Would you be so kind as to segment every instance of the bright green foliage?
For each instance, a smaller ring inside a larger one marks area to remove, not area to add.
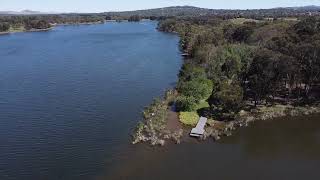
[[[180,113],[179,117],[181,122],[186,125],[195,126],[198,122],[200,117],[199,116],[196,112],[180,112]]]
[[[212,81],[206,78],[206,74],[204,69],[190,64],[185,64],[180,72],[179,77],[180,77],[178,86],[177,88],[181,95],[182,96],[177,99],[177,103],[178,109],[179,109],[183,111],[190,111],[195,110],[197,105],[201,100],[205,100],[209,98],[211,94],[213,89],[213,85]]]
[[[197,104],[196,109],[197,110],[204,108],[209,108],[210,106],[206,100],[203,100],[201,101]]]
[[[199,103],[200,100],[207,99],[208,99],[212,92],[213,88],[213,84],[211,80],[207,79],[193,79],[195,80],[188,81],[182,84],[179,90],[184,96],[194,97]]]

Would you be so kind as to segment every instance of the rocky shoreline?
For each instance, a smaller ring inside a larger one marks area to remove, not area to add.
[[[31,32],[38,32],[49,31],[54,29],[54,27],[49,27],[51,28],[41,29],[33,29],[27,30],[23,29],[18,31],[12,31],[0,32],[0,35],[7,35],[16,33]]]
[[[176,91],[170,90],[165,93],[164,99],[155,99],[151,105],[145,108],[143,115],[143,121],[139,122],[133,135],[133,139],[132,143],[135,144],[144,142],[149,143],[154,146],[155,145],[161,145],[161,146],[165,145],[166,141],[170,140],[170,139],[179,144],[183,135],[183,129],[171,130],[170,131],[167,127],[168,114],[170,110],[170,106],[174,100],[176,96]]]
[[[282,117],[289,117],[306,116],[320,113],[320,106],[319,104],[312,106],[302,106],[282,105],[278,105],[270,106],[271,107],[263,106],[259,106],[249,111],[240,111],[236,116],[235,120],[231,121],[222,121],[214,120],[209,118],[206,126],[204,135],[198,140],[202,141],[211,138],[216,141],[222,138],[227,136],[231,136],[233,132],[239,128],[249,126],[250,123],[257,121],[264,121]],[[191,127],[182,126],[178,128],[174,131],[170,130],[166,127],[167,119],[165,118],[170,110],[169,104],[173,102],[172,101],[173,96],[168,99],[166,98],[160,101],[161,103],[157,105],[157,108],[152,108],[151,116],[144,116],[144,121],[139,123],[133,136],[132,144],[143,143],[147,143],[153,146],[159,145],[162,146],[170,142],[173,142],[177,144],[180,144],[186,136],[189,136],[188,131]],[[162,118],[161,123],[155,121],[159,118],[152,118],[158,116],[159,111],[162,111]],[[149,107],[156,107],[154,103]]]
[[[206,127],[204,136],[201,139],[213,138],[214,140],[218,140],[225,136],[231,136],[233,132],[237,129],[242,127],[246,127],[250,125],[250,123],[257,121],[261,121],[272,120],[276,118],[287,117],[291,117],[306,116],[320,113],[320,105],[310,106],[299,106],[295,107],[291,105],[275,105],[270,107],[265,106],[261,106],[254,109],[250,111],[240,111],[237,115],[235,120],[228,122],[224,122],[212,120],[208,121],[207,127]]]

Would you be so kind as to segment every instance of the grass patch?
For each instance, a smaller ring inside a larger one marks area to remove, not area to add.
[[[197,113],[198,112],[180,112],[179,119],[181,120],[179,121],[186,125],[190,125],[193,126],[197,124],[199,120],[200,117],[199,116]]]
[[[234,18],[236,19],[231,19],[230,21],[235,24],[244,24],[246,22],[254,22],[258,23],[261,22],[261,21],[253,19],[239,18]]]
[[[10,27],[9,32],[21,32],[25,31],[25,28],[23,26],[19,26],[17,27]]]
[[[281,18],[282,20],[287,21],[298,21],[298,18],[292,17],[288,17],[286,18]]]

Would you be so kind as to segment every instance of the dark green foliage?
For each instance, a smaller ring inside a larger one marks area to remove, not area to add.
[[[134,15],[129,17],[128,21],[133,22],[137,22],[141,21],[141,17],[137,15]]]
[[[247,41],[251,35],[254,31],[254,25],[250,25],[246,24],[236,28],[232,34],[231,37],[232,38],[231,41],[240,42],[247,42]]]
[[[320,83],[320,18],[311,17],[298,21],[288,21],[278,20],[274,22],[268,21],[261,23],[252,23],[234,24],[229,21],[217,22],[214,25],[196,18],[185,18],[181,19],[177,18],[163,21],[158,25],[160,30],[179,33],[181,40],[181,46],[186,53],[189,54],[189,60],[183,67],[179,75],[179,81],[177,89],[181,96],[178,102],[182,110],[191,110],[200,100],[207,99],[210,94],[209,102],[211,106],[211,110],[221,112],[237,112],[241,108],[243,104],[249,104],[253,101],[257,104],[281,101],[285,103],[289,101],[293,103],[310,99],[312,92],[317,95],[316,88]],[[259,20],[263,21],[263,17]]]
[[[212,95],[209,101],[210,104],[219,108],[226,112],[233,112],[239,110],[242,104],[243,98],[243,90],[239,83],[231,81],[232,80],[225,80],[219,84],[215,91]]]
[[[25,27],[28,29],[44,29],[49,28],[50,23],[51,24],[70,24],[87,23],[98,22],[102,22],[105,20],[105,16],[93,14],[61,14],[57,15],[41,15],[19,16],[0,16],[0,23],[4,22],[8,23],[12,27]]]
[[[107,16],[106,15],[105,20],[110,21],[108,20],[112,20],[112,17],[111,16]]]
[[[4,32],[9,30],[10,28],[10,24],[6,22],[1,23],[0,21],[0,32]]]
[[[320,29],[320,22],[318,18],[314,17],[311,17],[306,19],[302,21],[301,21],[295,25],[293,27],[296,33],[301,36],[311,36],[317,33],[319,33]]]
[[[132,11],[118,12],[113,12],[103,13],[106,15],[116,16],[129,17],[135,15],[139,15],[145,17],[155,16],[160,17],[170,17],[174,16],[177,17],[190,18],[199,19],[196,21],[189,21],[198,25],[203,24],[207,24],[214,25],[211,20],[217,17],[221,18],[225,20],[240,17],[253,19],[262,20],[266,17],[272,17],[276,18],[287,17],[294,17],[304,15],[310,12],[313,13],[318,13],[319,8],[300,8],[296,9],[292,8],[277,8],[269,9],[237,10],[215,9],[210,9],[194,7],[190,6],[172,6],[174,7],[159,8],[153,9]]]
[[[208,76],[215,82],[219,82],[219,81],[227,78],[228,79],[232,79],[241,80],[245,75],[248,70],[252,60],[253,48],[249,46],[242,44],[236,44],[232,45],[227,45],[219,47],[218,47],[216,51],[210,59],[212,60],[208,62],[207,69]]]
[[[177,23],[175,19],[166,19],[168,20],[161,21],[158,26],[158,28],[160,31],[169,32],[176,32],[176,25]]]
[[[206,77],[206,73],[204,69],[200,67],[195,66],[191,64],[184,64],[181,70],[180,69],[179,77],[181,82],[192,81],[190,80],[199,79],[205,79]]]
[[[186,111],[190,112],[195,110],[197,106],[197,100],[192,96],[179,96],[176,101],[176,107],[178,111]]]
[[[25,21],[25,28],[26,30],[37,29],[46,29],[51,27],[51,26],[47,21],[43,20],[33,20],[29,21]]]
[[[256,53],[256,54],[250,67],[249,74],[248,72],[249,83],[249,87],[253,93],[254,95],[254,99],[256,103],[263,98],[266,98],[267,95],[271,93],[271,91],[275,85],[274,83],[276,82],[277,78],[280,74],[278,72],[277,66],[279,62],[277,57],[271,51],[264,49],[259,49]]]
[[[153,21],[158,19],[158,17],[156,16],[150,16],[149,19]]]

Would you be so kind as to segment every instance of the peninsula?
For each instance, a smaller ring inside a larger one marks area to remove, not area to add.
[[[320,58],[319,29],[320,19],[316,11],[314,15],[310,12],[298,12],[288,15],[274,13],[270,15],[267,10],[259,10],[255,16],[249,11],[240,15],[235,12],[219,15],[170,17],[160,20],[158,28],[160,31],[178,34],[181,38],[180,43],[181,48],[186,56],[183,66],[179,74],[179,81],[175,89],[167,92],[163,99],[156,99],[144,112],[144,119],[138,126],[133,139],[133,143],[148,142],[153,145],[163,145],[170,138],[179,144],[184,137],[189,136],[191,129],[198,123],[200,116],[208,118],[207,125],[203,134],[200,139],[212,138],[218,141],[221,137],[231,135],[233,130],[243,126],[248,126],[252,121],[273,119],[277,117],[307,115],[320,112],[319,104],[320,96]],[[172,128],[172,124],[177,124],[176,128]]]

